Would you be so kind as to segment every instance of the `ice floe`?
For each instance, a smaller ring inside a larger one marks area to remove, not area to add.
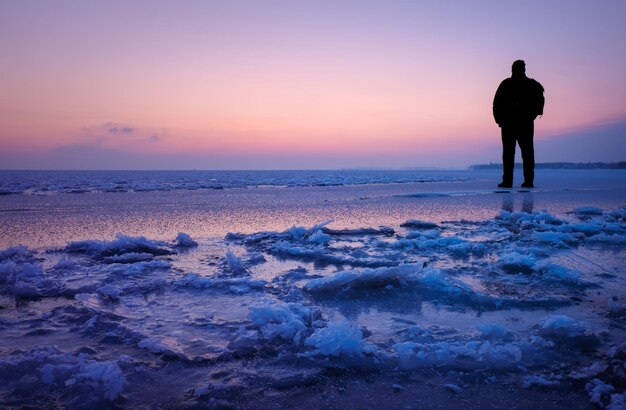
[[[363,330],[357,326],[346,321],[330,322],[327,326],[318,329],[305,341],[305,345],[314,349],[304,353],[305,356],[354,357],[362,357],[366,354],[375,352],[376,348],[365,340]]]
[[[189,235],[183,232],[179,232],[177,235],[175,240],[178,247],[186,248],[190,248],[197,247],[198,243],[192,239]]]
[[[250,318],[253,324],[259,327],[259,332],[262,337],[268,340],[272,340],[278,338],[292,342],[296,345],[300,345],[306,336],[308,331],[313,325],[315,320],[319,319],[320,313],[300,304],[292,303],[282,305],[264,305],[251,308],[250,313]]]
[[[85,354],[81,353],[77,355],[62,352],[55,347],[43,346],[22,352],[16,352],[0,359],[0,379],[9,386],[15,387],[19,386],[21,381],[29,377],[34,377],[36,381],[28,381],[40,389],[46,386],[73,392],[74,399],[72,407],[87,408],[91,406],[99,407],[117,399],[123,391],[126,384],[126,380],[122,370],[116,361],[99,361],[91,359]]]
[[[87,240],[69,243],[65,249],[69,253],[83,253],[94,256],[95,258],[120,257],[127,254],[144,255],[167,255],[174,252],[165,247],[165,243],[158,241],[150,240],[144,237],[131,237],[119,233],[114,241],[109,241]]]

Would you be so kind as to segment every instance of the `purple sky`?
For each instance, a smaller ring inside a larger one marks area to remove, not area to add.
[[[51,1],[0,1],[0,168],[143,169],[256,169],[431,166],[460,167],[475,163],[500,161],[500,136],[491,116],[491,102],[498,83],[510,74],[511,63],[518,58],[526,59],[528,74],[546,87],[546,114],[536,122],[537,161],[625,161],[623,145],[626,127],[626,1],[355,1]]]

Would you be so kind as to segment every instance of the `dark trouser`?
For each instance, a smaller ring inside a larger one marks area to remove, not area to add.
[[[503,153],[502,157],[503,163],[503,173],[502,182],[512,185],[515,156],[515,151],[516,141],[519,146],[521,151],[523,163],[524,177],[524,183],[533,184],[534,180],[534,165],[535,167],[533,138],[534,126],[533,120],[521,123],[502,126],[501,130],[503,149]]]

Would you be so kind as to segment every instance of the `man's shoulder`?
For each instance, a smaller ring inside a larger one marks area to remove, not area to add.
[[[502,80],[498,88],[500,89],[505,88],[507,88],[511,83],[511,78],[504,78],[506,79]]]
[[[529,81],[533,86],[534,87],[543,91],[544,89],[540,82],[532,78],[528,78]]]

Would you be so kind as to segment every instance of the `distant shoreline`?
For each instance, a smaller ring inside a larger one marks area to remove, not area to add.
[[[535,164],[535,168],[542,169],[626,169],[626,161],[621,161],[619,162],[612,162],[608,163],[604,162],[584,163],[557,162],[543,163],[539,163]],[[490,163],[488,164],[482,164],[470,165],[468,168],[472,170],[483,170],[502,169],[502,163]],[[522,163],[516,163],[515,168],[522,169]]]

